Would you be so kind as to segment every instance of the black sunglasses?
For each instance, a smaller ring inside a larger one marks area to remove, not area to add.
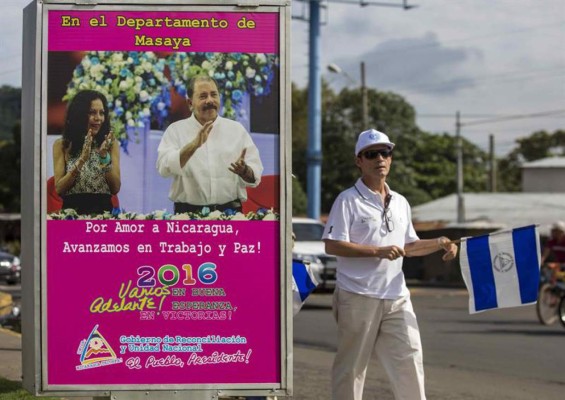
[[[369,160],[376,159],[379,155],[383,158],[388,158],[392,156],[392,150],[387,149],[384,149],[380,150],[368,150],[361,153],[362,156]]]

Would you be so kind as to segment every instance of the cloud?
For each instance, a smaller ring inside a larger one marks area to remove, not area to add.
[[[433,96],[442,96],[455,94],[461,90],[475,85],[474,73],[470,65],[478,63],[482,60],[482,54],[480,50],[467,47],[448,47],[441,45],[435,33],[426,33],[422,37],[394,39],[383,42],[358,57],[359,61],[340,59],[336,62],[346,71],[359,71],[359,62],[363,60],[366,66],[366,84],[370,87],[374,87],[384,90],[400,90],[404,92],[423,93]]]

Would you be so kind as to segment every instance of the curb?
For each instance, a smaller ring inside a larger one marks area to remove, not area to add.
[[[0,334],[5,334],[20,338],[21,338],[21,333],[16,332],[11,330],[0,327]]]

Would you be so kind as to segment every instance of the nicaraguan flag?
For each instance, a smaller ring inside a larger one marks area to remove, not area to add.
[[[309,294],[313,292],[317,286],[318,283],[309,266],[298,260],[293,260],[292,266],[293,278],[292,286],[293,292],[293,315],[296,315],[301,308]]]
[[[496,308],[512,307],[536,303],[540,269],[540,248],[538,231],[536,226],[528,226],[506,231],[498,232],[487,235],[462,239],[460,253],[460,264],[463,278],[469,293],[469,312],[473,313]]]

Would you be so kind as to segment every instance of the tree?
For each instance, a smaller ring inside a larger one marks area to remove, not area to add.
[[[3,174],[0,174],[0,212],[20,212],[20,182],[21,160],[20,154],[21,132],[21,127],[19,121],[13,126],[12,133],[12,140],[5,140],[0,142],[0,170]]]
[[[303,189],[298,180],[293,178],[292,181],[292,215],[295,216],[305,215],[307,208],[307,197]]]
[[[354,149],[357,136],[361,131],[367,128],[362,125],[362,99],[360,90],[344,88],[338,95],[331,93],[324,98],[322,122],[323,139],[322,146],[324,151],[322,182],[323,187],[322,200],[322,211],[328,212],[337,194],[351,185],[358,178],[358,172],[354,165]],[[392,93],[379,92],[373,89],[368,89],[369,115],[369,125],[388,134],[392,141],[396,143],[418,141],[417,137],[420,133],[415,123],[415,111],[402,97]],[[410,146],[399,145],[395,153],[394,169],[390,177],[390,183],[396,190],[405,192],[408,197],[422,197],[422,193],[411,189],[416,187],[411,166],[407,164],[405,154],[410,152]]]
[[[545,131],[537,131],[527,137],[516,140],[517,146],[505,157],[499,161],[498,170],[498,177],[499,187],[501,191],[521,191],[521,168],[524,162],[528,162],[553,156],[561,156],[565,155],[565,130],[557,130],[553,134]]]
[[[447,134],[436,134],[422,133],[419,142],[413,144],[413,148],[411,164],[415,171],[415,178],[417,186],[429,194],[432,199],[445,196],[456,191],[457,158],[456,153],[456,138]],[[463,160],[464,192],[479,192],[486,190],[487,164],[487,154],[463,138]]]
[[[456,153],[455,138],[446,134],[438,135],[424,132],[416,125],[416,113],[413,107],[399,94],[368,89],[369,109],[369,125],[387,134],[396,145],[393,157],[393,167],[387,181],[394,190],[403,194],[413,206],[456,192]],[[358,133],[363,130],[361,115],[361,94],[359,89],[352,90],[344,89],[340,93],[324,102],[323,131],[324,166],[323,179],[324,194],[322,198],[322,209],[327,212],[337,193],[351,185],[359,175],[353,166],[354,146]],[[469,142],[463,141],[465,191],[477,191],[484,190],[486,173],[486,154]],[[336,168],[337,164],[344,167]]]
[[[304,190],[306,190],[307,159],[308,135],[308,90],[299,88],[294,84],[292,84],[292,141],[293,173],[301,184]],[[325,82],[322,82],[322,100],[325,102],[335,95]]]
[[[297,177],[297,181],[302,183],[302,189],[305,190],[304,182],[306,182],[306,154],[308,135],[308,98],[308,91],[297,88],[295,84],[292,84],[292,169],[293,174]]]
[[[20,212],[20,158],[21,128],[20,124],[21,112],[21,89],[3,85],[0,89],[0,171],[3,171],[0,175],[0,212]]]
[[[11,134],[12,129],[16,123],[20,120],[21,112],[21,89],[3,85],[5,86],[0,87],[0,140],[10,140],[12,135]]]
[[[455,192],[456,188],[456,155],[455,138],[446,134],[434,135],[420,130],[416,124],[416,114],[413,107],[397,94],[368,89],[369,111],[369,125],[386,133],[396,145],[393,158],[393,168],[387,181],[393,189],[405,195],[413,206]],[[328,212],[337,194],[352,185],[359,175],[354,164],[354,148],[357,136],[364,128],[362,124],[361,93],[359,89],[343,89],[337,95],[324,83],[322,96],[322,146],[323,152],[322,171],[322,212]],[[307,90],[293,87],[293,172],[298,175],[301,183],[306,183],[307,109]],[[486,154],[469,142],[464,141],[463,147],[464,157],[465,191],[477,191],[484,190],[486,183]]]

